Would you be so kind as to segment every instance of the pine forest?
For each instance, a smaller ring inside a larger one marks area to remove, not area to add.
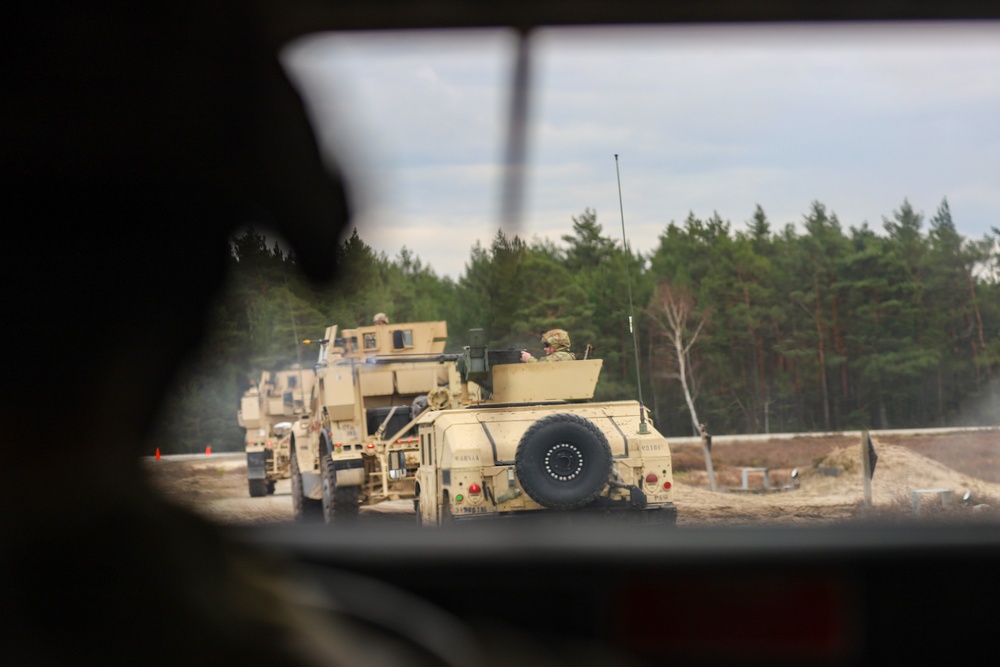
[[[460,278],[441,277],[405,247],[394,259],[376,252],[354,231],[330,253],[340,275],[332,285],[314,285],[297,273],[295,260],[258,230],[247,229],[232,239],[228,287],[218,298],[211,326],[198,357],[181,374],[150,443],[166,453],[243,449],[243,432],[235,420],[240,397],[261,371],[313,366],[318,351],[301,340],[321,337],[326,327],[337,323],[341,329],[370,324],[374,313],[385,312],[392,322],[446,320],[449,334],[448,352],[461,351],[470,328],[484,328],[493,348],[524,348],[541,357],[539,334],[554,327],[568,330],[578,355],[589,343],[604,363],[596,401],[642,398],[657,429],[669,436],[692,436],[701,422],[714,434],[735,434],[913,428],[997,423],[1000,410],[1000,228],[977,240],[959,235],[945,199],[928,220],[905,201],[874,229],[866,223],[846,228],[827,206],[816,201],[798,223],[775,229],[759,205],[749,220],[736,226],[716,215],[666,225],[649,255],[634,253],[601,224],[591,208],[568,220],[561,242],[530,241],[498,231],[489,245],[473,245]]]

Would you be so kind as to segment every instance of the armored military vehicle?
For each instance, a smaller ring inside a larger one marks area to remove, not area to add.
[[[290,448],[293,431],[306,432],[308,425],[308,416],[306,412],[306,399],[310,396],[314,375],[312,371],[305,371],[296,366],[288,370],[262,373],[259,383],[254,383],[243,395],[237,417],[238,422],[245,430],[248,488],[251,497],[258,497],[273,493],[277,480],[290,478]]]
[[[328,522],[356,517],[360,506],[414,497],[415,475],[420,460],[414,421],[426,408],[441,409],[459,405],[461,386],[454,355],[444,355],[447,332],[445,321],[371,325],[338,332],[338,326],[327,327],[324,339],[314,342],[320,345],[310,406],[308,436],[292,433],[292,495],[296,519],[323,518]]]
[[[673,502],[671,454],[667,439],[652,427],[638,401],[592,402],[603,361],[596,359],[542,363],[520,363],[520,351],[487,350],[482,330],[471,330],[471,344],[458,364],[464,378],[474,389],[466,406],[424,412],[416,422],[420,464],[416,473],[417,521],[422,525],[438,525],[473,519],[536,515],[540,511],[607,514],[621,520],[675,524],[677,512]],[[410,473],[399,468],[397,475]]]

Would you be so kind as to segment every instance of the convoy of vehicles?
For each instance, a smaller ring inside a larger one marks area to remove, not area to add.
[[[237,417],[238,424],[245,429],[248,489],[251,497],[260,497],[274,493],[276,481],[290,477],[290,444],[294,433],[305,434],[308,427],[308,416],[306,412],[306,399],[310,394],[314,378],[314,373],[295,366],[288,370],[262,373],[259,383],[254,383],[243,395]]]
[[[610,514],[643,522],[676,523],[670,448],[666,439],[652,427],[638,401],[592,402],[602,363],[600,359],[528,364],[520,362],[520,350],[489,350],[482,330],[470,330],[470,343],[461,354],[444,354],[447,325],[444,321],[373,325],[341,331],[329,326],[319,344],[316,368],[268,374],[244,396],[240,422],[247,427],[248,477],[252,496],[272,493],[275,479],[290,477],[294,514],[297,520],[323,520],[328,523],[356,517],[360,507],[390,500],[413,499],[419,525],[437,525],[469,519],[521,515],[544,511],[579,511]]]
[[[414,432],[415,419],[422,410],[447,408],[460,403],[461,382],[452,355],[443,355],[447,334],[445,321],[371,325],[338,332],[337,325],[327,328],[324,340],[312,341],[320,345],[309,409],[307,434],[291,433],[292,500],[296,519],[305,520],[322,518],[328,522],[353,518],[360,506],[415,497],[415,473],[419,463],[418,441]]]

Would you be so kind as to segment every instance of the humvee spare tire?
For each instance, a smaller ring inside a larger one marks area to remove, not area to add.
[[[608,484],[612,460],[611,450],[606,437],[591,421],[574,414],[560,413],[545,417],[532,424],[521,438],[516,451],[515,468],[522,487],[529,496],[541,505],[553,509],[576,509],[593,502]]]

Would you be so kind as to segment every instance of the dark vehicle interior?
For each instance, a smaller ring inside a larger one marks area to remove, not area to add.
[[[518,0],[494,4],[449,0],[415,3],[245,2],[17,3],[5,9],[3,167],[8,246],[3,266],[8,322],[16,325],[2,404],[6,447],[0,474],[0,662],[7,665],[168,664],[300,665],[677,664],[890,664],[944,660],[951,664],[991,662],[1000,594],[1000,532],[995,525],[868,525],[787,529],[655,529],[574,522],[476,526],[440,531],[362,526],[332,532],[310,524],[222,529],[167,503],[145,485],[138,464],[141,443],[178,368],[198,345],[214,295],[223,283],[228,235],[251,221],[286,237],[305,273],[316,281],[336,280],[336,267],[328,251],[348,228],[352,212],[351,177],[320,153],[303,105],[278,63],[276,52],[293,38],[320,31],[508,27],[522,35],[514,60],[507,133],[504,220],[516,229],[526,138],[529,37],[534,26],[787,21],[998,20],[1000,5],[977,1],[815,3],[795,0],[698,2]]]

